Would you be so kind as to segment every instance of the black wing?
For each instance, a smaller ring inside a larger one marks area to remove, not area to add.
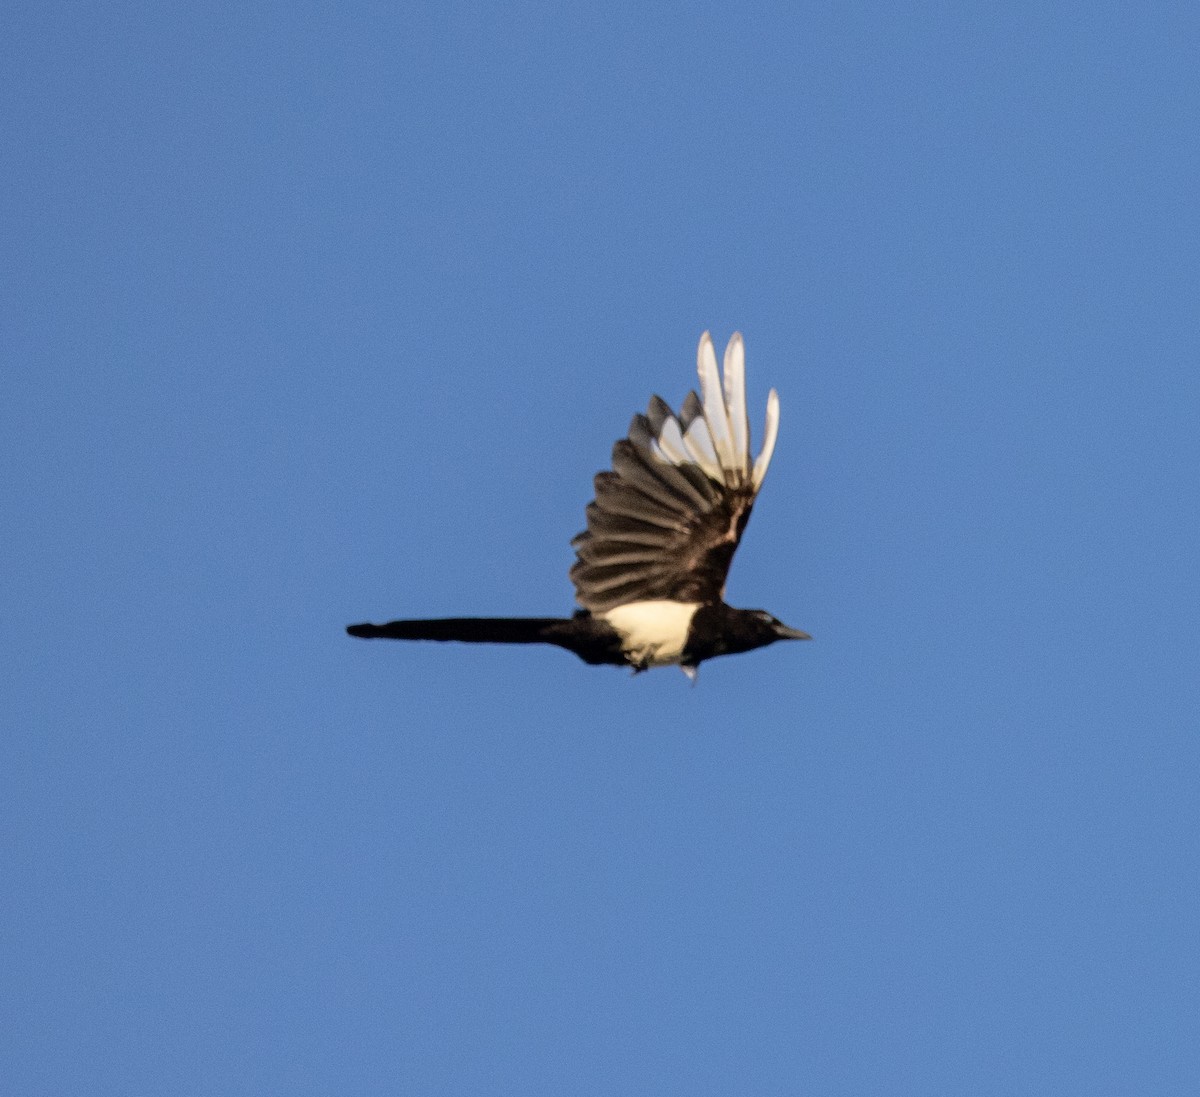
[[[596,614],[633,601],[660,600],[711,602],[721,598],[730,564],[769,464],[778,430],[778,398],[773,389],[769,396],[764,447],[757,461],[751,464],[744,384],[744,348],[740,334],[734,334],[725,352],[724,395],[711,339],[706,332],[699,343],[698,364],[703,400],[690,392],[678,418],[658,396],[652,398],[647,414],[634,416],[628,436],[614,445],[611,469],[595,477],[595,500],[587,506],[587,529],[572,540],[578,557],[570,572],[579,604]]]

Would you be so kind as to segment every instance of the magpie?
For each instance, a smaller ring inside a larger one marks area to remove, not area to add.
[[[627,435],[612,448],[612,468],[594,477],[595,498],[586,508],[587,528],[571,541],[577,558],[569,572],[580,608],[571,618],[447,618],[350,625],[346,631],[354,637],[518,644],[551,644],[572,652],[588,664],[629,666],[635,674],[652,667],[678,665],[694,681],[700,663],[716,656],[745,652],[783,640],[810,640],[808,633],[787,627],[767,611],[732,608],[723,599],[726,576],[768,468],[778,435],[779,399],[773,388],[768,396],[763,449],[752,463],[745,395],[743,338],[736,332],[726,346],[722,384],[711,336],[705,331],[697,348],[701,397],[689,392],[678,417],[660,397],[652,396],[646,414],[634,415]]]

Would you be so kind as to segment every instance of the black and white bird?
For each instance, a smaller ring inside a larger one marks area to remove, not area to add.
[[[569,572],[580,608],[571,618],[449,618],[352,625],[346,631],[356,637],[519,644],[546,643],[569,650],[588,663],[630,666],[636,673],[652,667],[678,665],[694,681],[699,663],[717,656],[749,651],[782,640],[810,639],[808,633],[787,627],[766,611],[730,608],[723,599],[727,573],[770,463],[778,434],[779,400],[773,388],[768,397],[763,447],[756,460],[751,460],[744,374],[744,342],[736,333],[725,348],[723,386],[711,338],[706,331],[699,341],[698,363],[701,397],[689,392],[678,417],[660,397],[652,396],[646,415],[634,415],[628,434],[612,448],[612,469],[595,476],[595,499],[586,508],[587,529],[572,540],[578,558]]]

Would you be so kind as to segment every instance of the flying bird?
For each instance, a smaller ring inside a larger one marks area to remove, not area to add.
[[[752,462],[745,394],[743,338],[736,332],[726,346],[722,384],[711,336],[705,331],[697,348],[701,397],[689,392],[678,417],[660,397],[652,396],[646,414],[634,415],[627,435],[612,448],[612,469],[594,477],[595,498],[586,508],[587,528],[571,541],[577,558],[569,573],[581,608],[570,618],[447,618],[350,625],[346,632],[355,637],[518,644],[547,643],[573,652],[588,664],[628,666],[636,673],[652,667],[678,665],[694,682],[699,664],[716,656],[745,652],[783,640],[810,640],[808,633],[787,627],[766,611],[733,608],[724,602],[726,576],[768,468],[778,435],[779,399],[773,388],[768,397],[763,448]]]

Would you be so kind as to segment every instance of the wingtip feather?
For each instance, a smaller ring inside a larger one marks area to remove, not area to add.
[[[703,412],[721,469],[732,471],[736,469],[736,461],[730,427],[730,422],[722,389],[721,377],[714,348],[710,334],[706,331],[701,338],[698,350],[698,372],[700,383]]]
[[[763,447],[755,463],[752,476],[752,483],[755,493],[759,490],[767,472],[777,440],[780,414],[780,402],[776,389],[771,389],[768,396]]]
[[[745,390],[745,356],[744,341],[740,332],[735,332],[727,345],[724,358],[724,402],[730,429],[732,453],[736,470],[743,477],[750,471],[751,463],[749,448],[749,428]]]

